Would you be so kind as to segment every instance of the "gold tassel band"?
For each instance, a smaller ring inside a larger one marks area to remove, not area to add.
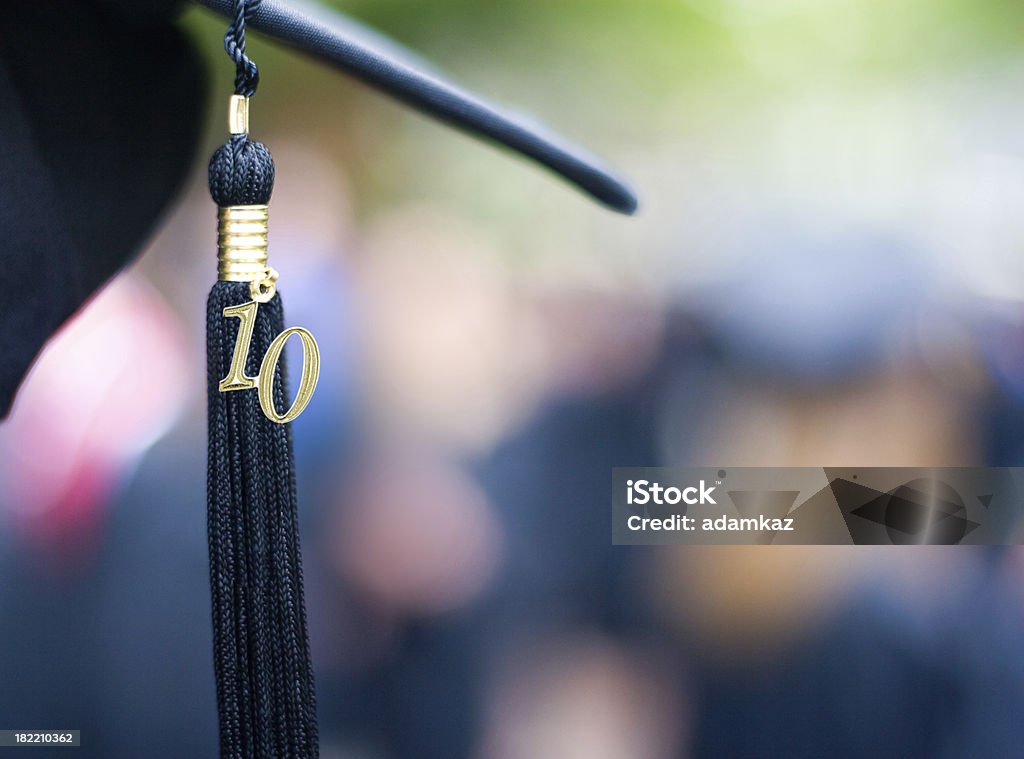
[[[255,282],[264,280],[268,271],[267,241],[268,223],[268,206],[264,205],[220,207],[218,211],[218,277],[220,281]]]

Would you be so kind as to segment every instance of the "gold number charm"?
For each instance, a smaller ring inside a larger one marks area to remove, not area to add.
[[[258,306],[257,302],[250,302],[239,305],[228,307],[223,310],[223,316],[228,317],[236,317],[240,319],[240,323],[238,331],[231,364],[228,374],[219,384],[220,392],[251,389],[257,386],[255,378],[250,377],[245,374],[245,367],[255,323]]]
[[[248,356],[258,308],[258,302],[249,302],[240,305],[228,307],[223,310],[224,317],[239,317],[240,323],[231,364],[227,375],[219,384],[219,391],[224,392],[257,388],[261,408],[268,419],[281,424],[292,421],[302,413],[311,399],[319,378],[320,360],[318,346],[312,334],[303,327],[292,327],[279,334],[271,343],[262,361],[257,379],[245,375],[245,365]],[[274,404],[273,391],[274,376],[281,354],[288,339],[293,334],[298,335],[303,345],[303,368],[297,394],[290,408],[283,414],[277,412]]]
[[[292,327],[279,334],[271,343],[263,359],[259,373],[258,390],[259,402],[264,413],[271,421],[283,424],[291,421],[298,417],[310,402],[319,377],[320,360],[317,342],[309,331],[301,327]],[[274,405],[273,394],[273,384],[275,371],[282,351],[287,340],[293,333],[299,336],[303,346],[303,366],[298,391],[291,407],[283,414],[278,414]]]

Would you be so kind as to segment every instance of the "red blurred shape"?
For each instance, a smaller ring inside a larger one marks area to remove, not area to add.
[[[135,276],[123,275],[110,284],[60,330],[43,351],[18,395],[10,418],[0,428],[0,466],[6,486],[2,502],[16,535],[61,564],[75,564],[95,553],[104,506],[147,448],[169,428],[182,411],[187,385],[186,343],[178,318],[150,286]]]

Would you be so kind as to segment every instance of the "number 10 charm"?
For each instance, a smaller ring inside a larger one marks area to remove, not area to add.
[[[223,312],[225,317],[237,317],[240,322],[231,364],[227,376],[219,382],[219,391],[226,392],[256,388],[261,408],[266,417],[276,423],[284,424],[297,418],[310,402],[319,378],[320,358],[318,346],[312,334],[303,327],[288,328],[275,337],[262,360],[258,375],[255,379],[244,374],[259,303],[253,301],[225,308]],[[273,396],[274,375],[286,342],[292,334],[299,335],[303,349],[303,366],[297,394],[290,408],[282,414],[275,408]]]

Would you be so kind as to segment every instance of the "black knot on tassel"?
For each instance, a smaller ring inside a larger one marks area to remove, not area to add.
[[[211,158],[208,172],[210,193],[215,203],[220,207],[251,205],[268,205],[274,187],[275,171],[273,159],[269,150],[263,143],[251,140],[246,134],[232,135],[229,141],[216,150]]]

